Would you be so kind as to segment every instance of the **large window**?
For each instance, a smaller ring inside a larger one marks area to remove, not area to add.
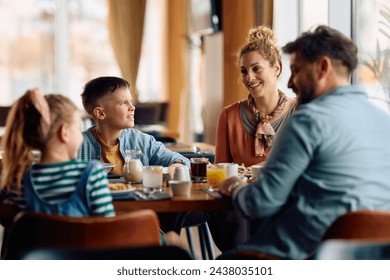
[[[282,47],[288,42],[295,40],[300,33],[320,24],[329,24],[329,0],[318,0],[314,1],[306,0],[274,0],[274,29],[280,45]],[[290,74],[289,64],[290,60],[288,56],[282,55],[283,70],[279,80],[279,86],[287,95],[296,96],[291,90],[287,88],[288,81]],[[339,0],[343,2],[347,0]]]
[[[165,21],[166,19],[164,15],[166,12],[165,1],[161,0],[154,0],[152,1],[147,1],[146,7],[142,49],[138,74],[137,81],[137,88],[139,92],[138,100],[141,102],[160,101],[166,101],[168,97],[165,91],[165,86],[164,82],[166,79],[163,69],[163,59],[165,52],[164,43]]]
[[[378,106],[387,112],[390,107],[390,16],[390,4],[388,0],[356,0],[354,3],[354,37],[359,49],[359,56],[360,62],[355,78],[356,82],[362,83],[366,88],[371,100]]]
[[[353,77],[353,83],[363,84],[366,88],[370,101],[385,111],[390,112],[390,40],[390,4],[388,0],[320,0],[316,1],[304,0],[275,0],[275,19],[274,28],[278,37],[281,46],[294,39],[301,33],[319,24],[325,24],[337,29],[353,39],[357,45],[359,50],[359,66]],[[282,75],[280,81],[280,87],[287,92],[291,94],[291,90],[287,88],[287,82],[290,75],[289,64],[289,58],[284,56],[283,61],[284,66]]]
[[[80,94],[86,81],[101,75],[121,75],[111,48],[107,26],[107,5],[106,0],[25,0],[21,1],[3,0],[0,3],[0,35],[2,39],[0,43],[0,105],[9,105],[25,92],[28,88],[39,87],[45,92],[55,92],[67,95],[81,108]]]

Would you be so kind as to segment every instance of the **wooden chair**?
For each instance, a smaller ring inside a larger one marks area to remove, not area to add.
[[[380,243],[390,243],[390,211],[357,210],[349,212],[337,218],[327,229],[321,239],[321,243],[317,249],[309,258],[318,258],[319,250],[324,250],[323,246],[330,246],[335,249],[337,246],[344,247],[347,251],[347,247],[350,246],[351,251],[353,246],[358,247],[357,244],[360,244],[361,246]],[[340,245],[334,246],[333,241],[347,243],[342,246]],[[346,244],[350,242],[355,242],[356,246]],[[324,245],[326,244],[332,244],[330,245]]]
[[[349,212],[337,218],[330,226],[323,235],[322,240],[323,241],[331,239],[338,239],[361,240],[390,241],[390,212],[384,211],[358,210],[360,211],[355,211]]]
[[[325,232],[321,240],[322,243],[328,240],[338,239],[370,243],[385,242],[390,242],[390,212],[384,211],[358,210],[360,211],[351,211],[337,218],[328,228]],[[235,259],[261,259],[265,260],[270,259],[278,259],[276,257],[261,253],[246,251],[240,251],[236,253]],[[313,252],[307,259],[312,259],[317,252]]]
[[[6,245],[4,259],[11,259],[21,251],[37,248],[67,248],[82,249],[86,248],[91,249],[118,248],[131,247],[160,246],[160,240],[159,222],[156,213],[151,210],[140,210],[112,217],[74,217],[25,212],[19,213],[15,218],[13,223],[10,228],[8,240]]]

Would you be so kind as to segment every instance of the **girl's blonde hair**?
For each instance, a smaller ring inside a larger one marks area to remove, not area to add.
[[[280,67],[280,71],[278,77],[281,73],[282,69],[282,64],[281,53],[276,41],[276,37],[273,31],[269,27],[263,26],[258,26],[258,27],[250,29],[244,45],[238,50],[236,54],[237,63],[238,65],[241,58],[244,54],[254,51],[260,53],[273,67],[277,62]]]
[[[78,109],[73,102],[67,97],[57,94],[52,94],[44,96],[45,101],[50,109],[50,123],[45,122],[44,119],[31,98],[31,91],[27,91],[24,95],[17,100],[12,107],[7,118],[5,133],[1,141],[1,146],[3,150],[3,160],[1,184],[0,189],[5,188],[9,191],[13,189],[20,192],[23,175],[26,171],[33,164],[32,150],[45,151],[47,141],[55,135],[59,127],[64,123],[70,123],[72,119],[72,113]]]

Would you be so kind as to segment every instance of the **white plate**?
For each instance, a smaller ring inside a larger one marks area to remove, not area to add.
[[[125,190],[110,190],[111,194],[114,195],[120,195],[127,194],[134,191],[135,190],[137,189],[135,187],[131,187]]]

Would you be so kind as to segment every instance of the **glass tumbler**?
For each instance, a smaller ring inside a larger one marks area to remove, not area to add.
[[[207,166],[209,162],[208,158],[190,158],[191,168],[191,180],[194,182],[206,182],[207,180]]]
[[[146,193],[152,193],[156,191],[162,191],[163,177],[163,167],[161,166],[144,166],[142,175],[143,191]]]

